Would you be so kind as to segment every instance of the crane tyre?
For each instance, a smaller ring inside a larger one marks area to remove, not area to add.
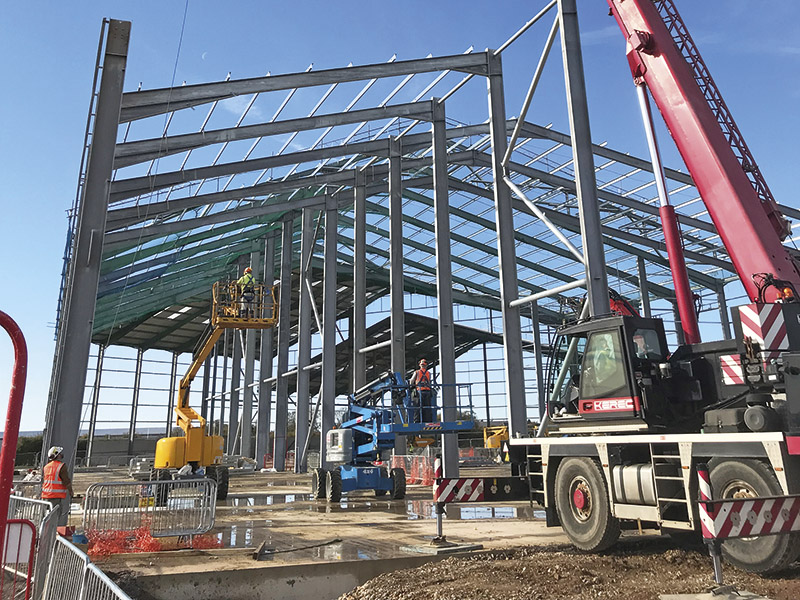
[[[786,568],[800,556],[800,537],[795,533],[786,535],[766,536],[725,540],[722,544],[722,553],[727,562],[743,570],[761,574],[776,572]],[[714,499],[746,498],[761,496],[780,496],[784,493],[771,467],[762,461],[756,460],[712,460],[709,465],[711,483]]]
[[[392,488],[391,499],[404,499],[406,492],[406,477],[404,469],[400,468],[393,468],[390,473],[390,477],[392,481]]]
[[[169,489],[163,485],[155,486],[154,500],[155,506],[166,506],[169,494]],[[167,469],[153,469],[149,478],[153,481],[167,481],[172,480],[171,470]]]
[[[565,458],[558,467],[555,483],[555,504],[562,527],[573,544],[581,550],[595,552],[607,549],[615,543],[620,535],[620,524],[618,519],[611,514],[607,487],[599,464],[592,459],[580,457]]]
[[[216,500],[226,500],[228,496],[230,471],[227,466],[216,466],[216,473],[217,491]]]
[[[342,482],[340,469],[336,468],[327,472],[325,482],[326,480],[326,498],[329,503],[337,503],[341,500],[342,490]]]
[[[318,468],[313,470],[312,473],[311,485],[313,498],[318,500],[326,498],[326,478],[327,470]]]

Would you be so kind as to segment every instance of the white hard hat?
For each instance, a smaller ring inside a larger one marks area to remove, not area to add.
[[[64,450],[63,447],[58,446],[54,446],[49,449],[48,454],[48,459],[52,459],[56,458],[59,454],[62,454]]]

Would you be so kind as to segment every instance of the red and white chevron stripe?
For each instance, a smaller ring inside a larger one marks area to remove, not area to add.
[[[744,383],[744,376],[741,364],[741,357],[738,355],[723,355],[719,357],[723,381],[724,385],[735,385]]]
[[[720,540],[800,531],[800,496],[787,496],[776,498],[758,498],[725,500],[700,503],[700,517],[702,524],[703,536],[707,539],[715,538]]]
[[[450,503],[451,502],[479,502],[484,500],[484,483],[483,478],[452,478],[437,481],[434,487],[434,502]]]
[[[743,337],[759,344],[763,352],[762,359],[767,360],[777,357],[781,351],[789,349],[787,332],[783,312],[783,306],[779,304],[751,304],[739,307]]]

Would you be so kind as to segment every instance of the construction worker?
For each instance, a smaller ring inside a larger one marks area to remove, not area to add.
[[[418,396],[422,422],[428,423],[435,421],[436,415],[436,411],[433,402],[431,383],[431,375],[427,368],[428,364],[426,359],[419,360],[419,369],[415,371],[408,384],[416,389]]]
[[[255,297],[255,287],[256,283],[253,275],[251,267],[246,267],[243,276],[239,278],[237,282],[240,294],[240,306],[239,317],[248,318],[255,315],[253,309]]]
[[[61,510],[61,522],[66,523],[66,517],[69,513],[70,499],[74,494],[71,480],[69,476],[67,465],[63,461],[63,447],[53,445],[48,452],[48,461],[43,470],[42,491],[41,495],[42,499],[49,502],[54,508],[58,506]]]

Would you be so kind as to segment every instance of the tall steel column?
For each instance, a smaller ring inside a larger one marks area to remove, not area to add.
[[[291,323],[291,290],[293,242],[293,216],[289,215],[282,223],[282,228],[279,305],[277,350],[276,395],[273,456],[275,471],[285,471],[285,459],[287,448],[288,400],[288,379],[286,375],[288,370],[289,347]]]
[[[717,291],[717,297],[719,305],[719,310],[723,339],[731,339],[732,337],[730,327],[730,320],[726,297],[724,288],[724,284],[721,283]]]
[[[651,309],[645,260],[642,256],[637,259],[639,287],[641,300],[641,312],[642,316],[649,318],[652,316]]]
[[[201,404],[201,416],[207,419],[208,415],[208,410],[209,394],[210,384],[211,358],[210,356],[203,362],[203,376],[202,381]]]
[[[237,330],[232,330],[232,341],[233,345],[232,360],[231,388],[229,414],[228,447],[228,454],[233,455],[237,453],[239,437],[239,426],[240,422],[239,411],[240,398],[241,366],[243,352],[241,331]]]
[[[215,430],[214,422],[215,422],[216,393],[218,373],[218,359],[220,342],[218,340],[213,349],[212,369],[209,412],[207,429],[209,434],[213,434]]]
[[[98,348],[98,353],[95,371],[95,377],[92,394],[92,403],[90,415],[86,460],[86,466],[91,466],[91,461],[93,450],[95,436],[101,384],[104,355],[106,346],[101,344]]]
[[[139,348],[137,354],[134,378],[131,413],[128,437],[128,455],[134,455],[133,449],[135,434],[135,429],[137,418],[140,393],[144,349]]]
[[[684,334],[684,330],[682,324],[681,315],[679,307],[677,301],[672,303],[675,325],[676,331],[675,331],[677,339],[679,345],[682,345],[686,343],[686,340]]]
[[[246,332],[245,352],[244,387],[243,394],[241,438],[241,455],[253,458],[252,425],[252,412],[254,388],[256,335],[256,331],[248,328]],[[260,253],[257,249],[251,252],[250,263],[254,277],[257,281],[261,280]]]
[[[227,435],[225,432],[225,414],[228,374],[228,359],[230,348],[230,341],[233,332],[229,330],[225,330],[222,335],[223,341],[223,362],[220,397],[219,418],[219,429],[218,435],[223,436],[226,443]],[[224,443],[223,448],[228,447]]]
[[[504,170],[502,163],[507,147],[506,119],[501,56],[490,53],[488,60],[488,91],[492,153],[492,170],[493,174],[500,287],[503,329],[507,406],[509,432],[512,437],[520,437],[527,434],[527,417],[523,360],[520,308],[510,304],[518,298],[518,286],[515,247],[515,230],[510,190],[504,180]]]
[[[531,316],[534,341],[534,346],[536,373],[538,413],[539,413],[540,423],[543,419],[546,407],[546,401],[547,393],[545,389],[544,378],[544,369],[542,353],[541,334],[541,326],[539,318],[539,311],[538,302],[534,300],[531,304]]]
[[[388,143],[389,161],[389,209],[390,223],[389,227],[390,287],[390,296],[391,370],[405,375],[404,282],[403,269],[402,182],[402,149],[400,139],[391,136]],[[405,455],[406,447],[405,436],[395,436],[395,453]]]
[[[171,361],[170,378],[168,402],[168,408],[166,418],[166,437],[171,437],[174,420],[174,405],[176,397],[177,383],[178,353],[173,351]]]
[[[295,426],[296,430],[295,439],[295,462],[294,471],[298,473],[305,472],[306,466],[301,461],[309,432],[310,398],[310,372],[307,368],[311,361],[311,334],[313,319],[311,303],[312,301],[306,280],[311,281],[311,258],[313,249],[314,223],[314,209],[306,208],[302,210],[301,241],[301,258],[300,262],[298,334],[296,404]]]
[[[586,275],[590,316],[598,316],[610,313],[606,268],[597,191],[587,102],[576,4],[576,0],[559,0],[558,4],[561,23],[560,31],[573,156],[583,249],[586,265]]]
[[[69,285],[65,293],[64,309],[58,334],[43,441],[42,457],[46,457],[48,448],[53,445],[64,446],[64,457],[71,474],[74,466],[91,340],[107,211],[109,191],[108,183],[111,179],[130,32],[130,21],[109,20],[99,92],[97,97],[91,147],[87,163],[82,197],[79,210],[73,256],[69,266]]]
[[[321,419],[320,424],[320,467],[327,470],[325,433],[333,428],[335,420],[336,376],[337,371],[336,358],[337,269],[338,206],[336,198],[326,195],[325,210],[324,253],[324,281],[322,323],[322,372],[320,394]]]
[[[444,103],[435,100],[433,104],[432,127],[434,214],[434,225],[436,256],[436,274],[439,353],[439,383],[444,385],[441,389],[442,417],[444,421],[457,421],[457,406],[455,360],[454,323],[453,312],[450,227],[446,128]],[[459,469],[458,443],[457,434],[444,434],[442,438],[442,464],[445,477],[458,477]]]
[[[265,455],[269,453],[269,438],[272,404],[272,383],[265,383],[265,380],[271,379],[273,375],[273,352],[275,336],[275,327],[261,330],[258,405],[258,412],[255,457],[258,464],[263,466]],[[265,241],[264,266],[264,273],[263,280],[265,285],[272,286],[275,278],[275,258],[276,238],[274,234],[270,234]]]
[[[366,191],[365,174],[358,170],[354,187],[354,262],[353,315],[351,337],[353,344],[353,390],[357,390],[366,385],[366,357],[361,351],[366,345]]]

